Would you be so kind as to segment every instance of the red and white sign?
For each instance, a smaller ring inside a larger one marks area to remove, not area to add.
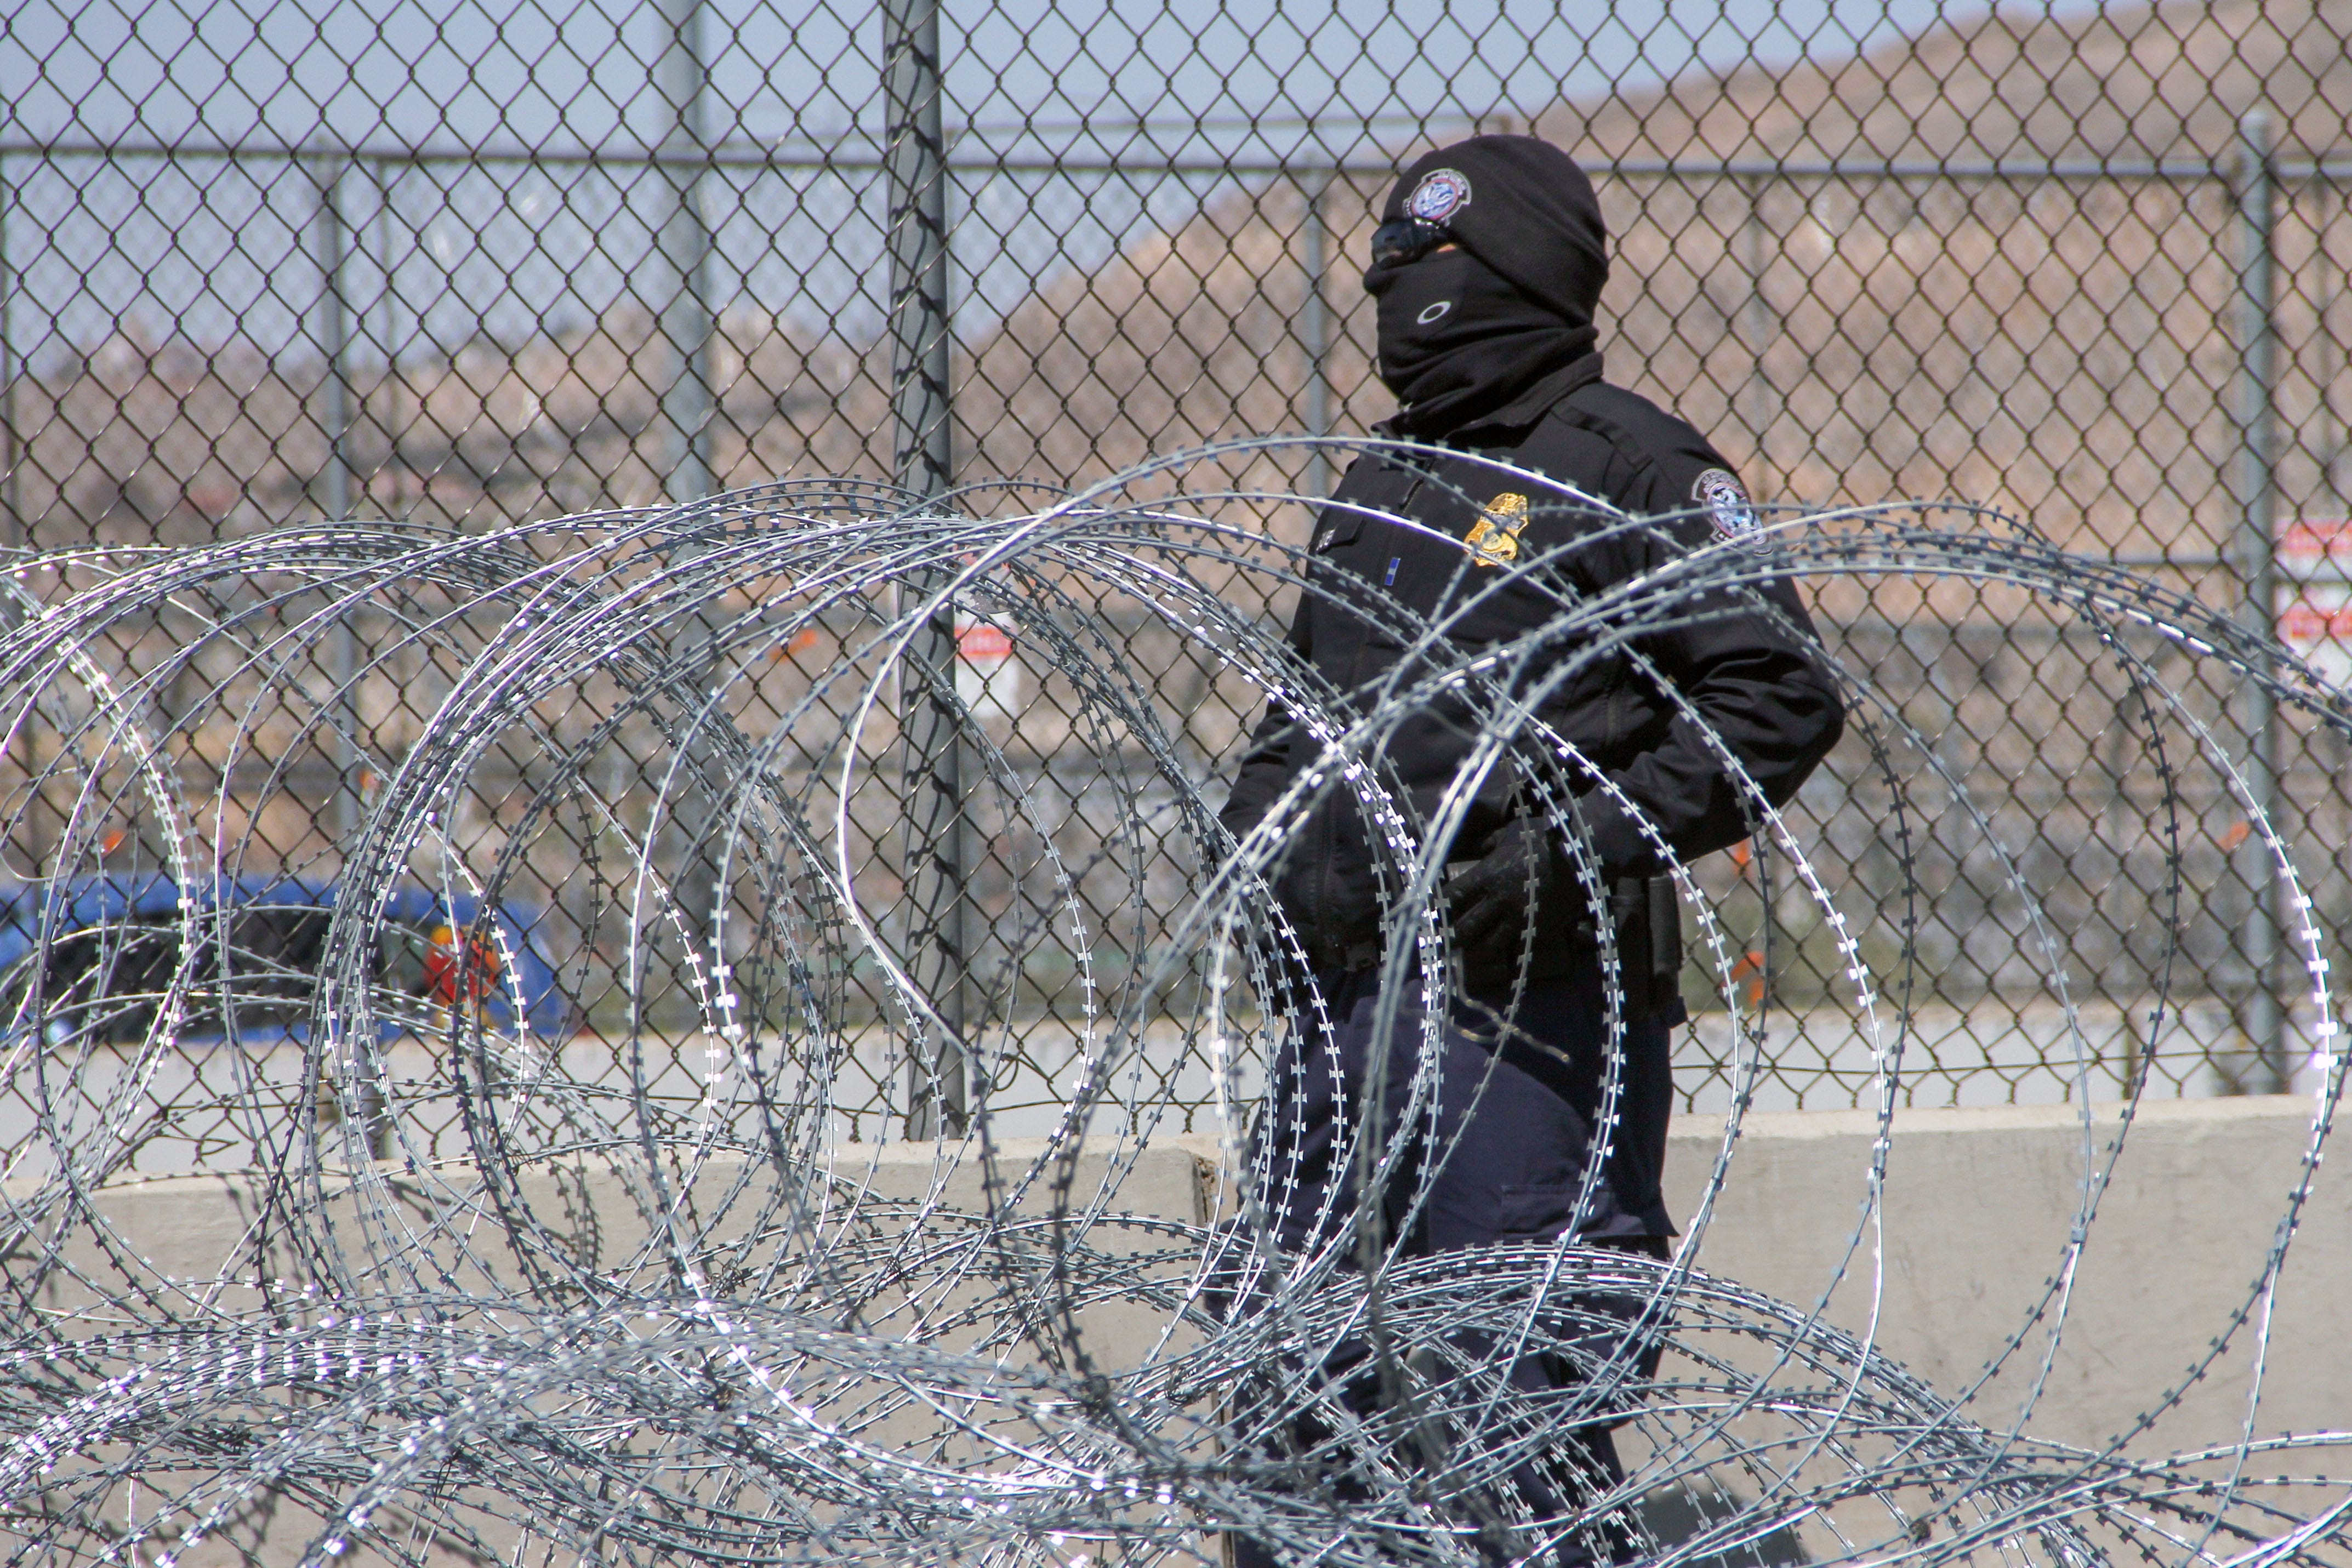
[[[2300,580],[2352,578],[2352,517],[2298,517],[2285,522],[2279,528],[2275,559],[2281,572]]]
[[[2278,575],[2276,625],[2279,637],[2328,682],[2340,687],[2352,687],[2352,517],[2304,517],[2289,520],[2280,528],[2274,559]]]
[[[975,716],[1013,718],[1019,713],[1021,669],[1008,633],[990,622],[959,619],[956,629],[957,643],[956,680],[958,695]]]

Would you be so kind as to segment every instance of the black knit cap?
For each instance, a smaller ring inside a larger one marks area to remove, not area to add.
[[[1408,202],[1433,177],[1450,170],[1467,188],[1467,200],[1460,200],[1451,182],[1438,181],[1423,207],[1451,207],[1443,222],[1454,240],[1517,287],[1579,325],[1592,320],[1608,272],[1605,226],[1591,181],[1566,152],[1529,135],[1480,135],[1425,154],[1411,165],[1391,192],[1382,211],[1383,222],[1423,214],[1408,212]]]

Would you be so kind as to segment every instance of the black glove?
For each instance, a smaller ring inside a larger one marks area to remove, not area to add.
[[[1565,857],[1555,848],[1544,820],[1521,818],[1499,828],[1483,856],[1451,879],[1447,890],[1452,932],[1464,981],[1473,992],[1507,987],[1520,965],[1528,923],[1540,912],[1552,917],[1545,924],[1555,924],[1580,898],[1573,873]]]
[[[1518,819],[1498,830],[1483,857],[1454,876],[1447,889],[1459,972],[1465,989],[1479,996],[1507,991],[1521,971],[1523,957],[1549,966],[1562,946],[1593,952],[1601,941],[1590,897],[1542,819]],[[1607,929],[1613,939],[1628,1017],[1642,1018],[1669,1008],[1678,1010],[1682,952],[1678,910],[1672,883],[1666,878],[1608,874]],[[1532,946],[1525,939],[1529,923],[1537,928]]]

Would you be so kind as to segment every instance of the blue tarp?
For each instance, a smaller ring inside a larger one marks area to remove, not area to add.
[[[170,930],[183,918],[183,889],[163,873],[92,875],[58,885],[21,885],[0,896],[0,977],[33,956],[44,917],[48,919],[52,951],[79,933],[131,928]],[[524,907],[505,902],[492,914],[500,936],[488,946],[499,960],[499,972],[477,981],[485,1012],[492,1027],[511,1027],[518,990],[531,1030],[554,1035],[569,1028],[573,1011],[556,986],[555,968],[537,936],[538,916]],[[242,916],[278,911],[313,915],[334,907],[335,885],[289,878],[221,878],[188,890],[199,917],[231,910]],[[443,949],[454,967],[455,948],[450,943],[431,944],[435,931],[445,926],[462,937],[481,913],[479,901],[468,895],[448,900],[425,886],[405,885],[394,891],[384,913],[383,927]]]

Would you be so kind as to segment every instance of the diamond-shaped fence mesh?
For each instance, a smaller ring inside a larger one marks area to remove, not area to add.
[[[2301,651],[2352,667],[2351,378],[2352,13],[2321,2],[2140,7],[1782,4],[1454,9],[1005,3],[670,0],[563,9],[456,0],[256,9],[33,0],[0,25],[0,508],[9,543],[36,549],[213,541],[317,518],[397,518],[466,529],[679,499],[779,476],[1086,483],[1159,453],[1248,433],[1360,434],[1388,413],[1358,275],[1386,187],[1418,151],[1479,129],[1532,130],[1570,147],[1594,174],[1616,247],[1601,329],[1610,371],[1706,430],[1764,500],[1825,506],[1916,495],[1979,501],[2276,625]],[[2049,1100],[2074,1092],[2054,1056],[2066,1031],[2014,889],[2039,895],[2106,1088],[2190,1094],[2288,1085],[2316,1020],[2264,1012],[2280,976],[2268,872],[2226,789],[2142,799],[2131,688],[2084,626],[2000,595],[1842,580],[1815,608],[1834,648],[1901,703],[1983,817],[1887,799],[1889,777],[1941,789],[1925,760],[1839,754],[1799,803],[1877,963],[1906,968],[1919,1103]],[[132,704],[173,785],[242,832],[240,873],[330,888],[369,792],[417,739],[478,633],[424,585],[346,621],[265,692],[207,687],[205,660],[248,682],[260,626],[299,623],[302,595],[247,580],[90,651],[87,701]],[[628,975],[625,936],[599,922],[638,841],[691,877],[691,798],[660,785],[677,748],[614,693],[584,689],[483,754],[446,853],[523,856],[533,894],[513,911],[553,964],[579,1079],[672,1074],[688,1104],[696,1050],[688,974]],[[1176,910],[1197,864],[1151,772],[1073,730],[1080,705],[980,619],[964,628],[960,676],[1057,823],[967,818],[972,967],[989,966],[991,923],[1027,919],[1041,858],[1157,857],[1145,883]],[[1765,1103],[1842,1106],[1867,1090],[1871,1059],[1831,1000],[1835,955],[1760,848],[1705,867],[1773,1051]],[[2248,709],[2240,692],[2191,691],[2189,708],[2237,740],[2267,729],[2273,796],[2330,930],[2352,929],[2352,798],[2341,741]],[[1150,616],[1105,601],[1199,782],[1229,775],[1255,693]],[[189,1044],[152,1165],[230,1160],[267,1131],[205,1118],[226,1073],[310,1095],[284,1049]],[[1071,967],[1028,943],[1023,973],[988,981],[1035,1105],[1048,1108],[1078,1028]],[[15,834],[4,875],[19,904],[76,803],[25,797],[88,716],[31,717],[0,760]],[[728,688],[742,732],[813,768],[838,737],[771,734],[840,650],[812,632]],[[136,778],[102,789],[125,816],[95,874],[173,874]],[[1722,1103],[1721,1014],[1702,1010],[1678,1049],[1685,1102]],[[594,796],[539,810],[532,773],[553,747],[595,746]],[[875,1057],[871,1104],[842,1106],[855,1135],[897,1135],[896,1062]],[[916,881],[895,802],[869,801],[876,874]],[[294,701],[350,704],[355,742],[325,750]],[[429,911],[386,972],[445,964]],[[1313,491],[1332,478],[1301,448],[1281,485]],[[632,1062],[608,1041],[651,1032],[671,1059]],[[0,1122],[24,1126],[38,1097],[20,1074]],[[1909,854],[1921,880],[1908,904],[1886,878]],[[34,575],[17,615],[65,585]],[[436,1071],[422,1028],[407,1070]]]

